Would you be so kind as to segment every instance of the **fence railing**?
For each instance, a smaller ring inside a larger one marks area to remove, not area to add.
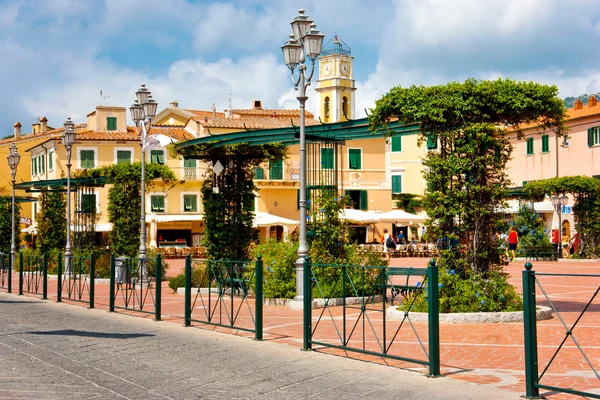
[[[47,268],[48,262],[47,255],[26,255],[20,252],[19,257],[19,296],[26,292],[31,294],[42,295],[42,299],[47,299]]]
[[[0,289],[7,289],[8,293],[12,292],[12,287],[11,282],[12,276],[11,255],[9,254],[0,253]]]
[[[194,322],[246,331],[255,333],[255,340],[262,340],[263,332],[263,264],[260,258],[256,261],[205,260],[193,259],[188,254],[185,265],[185,286],[184,325],[189,326]],[[250,302],[254,301],[254,308]]]
[[[109,311],[113,312],[117,309],[121,309],[153,314],[156,321],[161,321],[161,287],[163,272],[162,259],[159,253],[156,258],[128,258],[124,257],[116,258],[111,255],[109,299]]]
[[[417,329],[410,316],[416,296],[407,296],[406,301],[403,305],[404,315],[400,321],[390,321],[387,317],[387,308],[393,306],[394,288],[394,277],[390,274],[388,266],[368,266],[321,264],[312,264],[309,260],[304,263],[304,333],[303,348],[308,351],[315,345],[406,361],[429,366],[429,376],[440,376],[438,268],[432,259],[428,268],[412,269],[411,273],[426,277],[420,290],[427,294],[428,306],[427,349],[421,336],[426,333]],[[314,299],[319,299],[323,303],[317,318],[313,321],[312,304]],[[416,358],[419,353],[424,353],[425,359]],[[386,300],[389,289],[392,301]],[[406,344],[412,339],[414,346]]]
[[[69,260],[65,260],[65,268],[63,274],[62,267],[62,257],[59,252],[57,261],[59,266],[58,276],[59,282],[57,290],[58,292],[57,299],[61,300],[66,299],[78,302],[87,303],[90,308],[94,308],[96,270],[95,269],[95,256],[93,253],[87,256],[72,256]]]
[[[527,262],[522,272],[523,288],[524,323],[524,342],[525,360],[526,398],[541,398],[539,391],[541,389],[599,399],[600,395],[595,389],[597,385],[590,392],[582,390],[573,389],[573,385],[566,387],[559,386],[561,382],[552,379],[551,373],[547,373],[554,362],[561,363],[557,360],[560,355],[567,358],[572,359],[576,353],[570,354],[574,349],[564,345],[570,340],[581,357],[582,363],[588,365],[592,374],[600,381],[600,374],[593,361],[595,357],[589,356],[586,350],[593,352],[597,342],[590,343],[579,341],[577,335],[577,328],[586,312],[594,312],[589,308],[599,296],[600,285],[594,289],[595,283],[590,285],[592,295],[588,301],[581,303],[582,307],[578,316],[573,320],[568,322],[557,308],[557,302],[552,300],[540,281],[537,277],[579,277],[587,279],[600,278],[600,274],[575,274],[553,273],[541,273],[533,271],[531,262]],[[564,334],[562,338],[557,338],[558,345],[544,363],[546,365],[539,365],[538,351],[536,311],[536,287],[538,287],[564,329]],[[539,373],[540,366],[544,369]]]

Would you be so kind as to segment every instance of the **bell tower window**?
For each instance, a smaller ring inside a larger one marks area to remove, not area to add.
[[[330,98],[328,97],[326,97],[324,103],[324,114],[325,122],[329,122],[330,112]]]
[[[346,120],[350,119],[350,116],[348,114],[348,99],[345,95],[342,99],[342,103],[341,105],[342,111],[342,115]]]

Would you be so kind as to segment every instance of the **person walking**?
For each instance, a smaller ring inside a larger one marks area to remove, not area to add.
[[[570,239],[567,233],[566,229],[563,229],[562,244],[562,257],[564,258],[568,258],[570,254],[569,253],[569,245]]]
[[[513,226],[511,226],[509,232],[508,238],[509,250],[511,254],[511,261],[512,261],[516,258],[515,253],[515,251],[517,248],[519,241],[518,233],[515,230]]]
[[[382,239],[382,243],[384,248],[386,259],[389,263],[391,260],[391,253],[396,247],[396,243],[393,238],[388,232],[387,228],[384,228],[383,233],[384,231],[384,235]]]

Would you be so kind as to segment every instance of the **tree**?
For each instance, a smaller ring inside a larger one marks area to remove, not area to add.
[[[10,196],[0,196],[0,251],[6,254],[10,253],[12,237],[12,201]],[[15,236],[15,243],[17,250],[20,245],[19,219],[20,221],[20,208],[19,204],[15,204],[15,227],[16,231]]]
[[[40,210],[37,215],[38,233],[37,246],[44,252],[51,250],[64,248],[66,241],[66,194],[61,191],[55,191],[44,189],[39,196],[40,206]]]
[[[427,87],[414,85],[409,88],[396,87],[378,101],[370,117],[370,128],[375,131],[393,118],[405,123],[419,122],[421,129],[419,144],[428,143],[428,148],[438,148],[429,152],[423,161],[428,188],[424,197],[424,206],[430,218],[428,232],[438,237],[459,238],[468,243],[466,255],[469,267],[477,272],[486,272],[497,257],[497,247],[490,238],[500,221],[500,215],[495,211],[502,207],[506,188],[509,182],[504,169],[513,149],[507,138],[507,133],[523,136],[522,125],[535,124],[543,128],[554,129],[559,136],[565,134],[564,109],[556,87],[529,82],[517,82],[507,79],[484,81],[469,79],[462,83],[454,82],[444,85]]]
[[[392,197],[393,200],[396,200],[396,207],[404,210],[409,213],[415,213],[417,208],[423,207],[423,202],[420,196],[415,194],[405,193],[400,193],[398,194],[393,194]]]
[[[519,242],[522,250],[525,246],[552,246],[546,233],[543,219],[534,211],[533,204],[527,202],[520,205],[518,212],[515,216],[514,225],[515,229],[519,235]]]

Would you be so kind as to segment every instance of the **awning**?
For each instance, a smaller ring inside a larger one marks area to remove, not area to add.
[[[146,222],[150,222],[154,221],[159,222],[177,222],[184,221],[182,222],[195,221],[203,221],[204,216],[200,214],[150,214],[146,216]]]
[[[555,209],[550,201],[545,201],[541,202],[534,202],[534,211],[541,213],[554,213]],[[508,207],[500,210],[502,212],[510,214],[516,214],[519,209],[519,203],[516,201],[509,202]],[[527,204],[529,203],[524,203]]]
[[[382,214],[380,212],[370,211],[365,211],[354,209],[344,209],[340,211],[340,218],[347,221],[362,224],[378,223],[380,220],[379,216]]]
[[[419,223],[424,222],[426,218],[415,214],[409,213],[403,210],[396,209],[391,211],[378,214],[380,222],[399,223],[408,224]]]
[[[21,229],[22,234],[23,233],[32,234],[37,234],[37,223],[35,223],[30,226],[26,228]]]
[[[264,227],[280,225],[284,226],[293,225],[298,225],[300,221],[293,220],[263,212],[256,212],[253,221],[253,227],[255,228],[260,227]]]

